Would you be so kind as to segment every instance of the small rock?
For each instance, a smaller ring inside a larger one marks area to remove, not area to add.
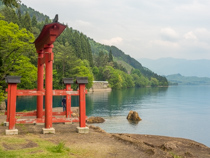
[[[87,123],[103,123],[105,120],[103,118],[99,117],[91,117],[87,119]]]
[[[77,114],[75,113],[70,114],[73,116],[71,117],[77,117]]]
[[[138,121],[142,120],[139,116],[137,112],[135,111],[130,111],[127,117],[128,120],[134,121]]]

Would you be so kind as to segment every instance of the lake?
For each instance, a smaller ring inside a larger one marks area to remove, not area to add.
[[[102,116],[106,121],[102,124],[94,124],[100,127],[106,131],[112,133],[127,133],[144,134],[159,135],[177,137],[186,138],[194,140],[204,144],[210,147],[210,86],[175,86],[155,88],[136,88],[120,90],[114,90],[110,92],[96,92],[87,94],[86,100],[87,104],[86,106],[87,110],[86,112],[88,116]],[[34,110],[36,107],[36,97],[17,97],[17,111],[28,110]],[[126,118],[130,110],[137,111],[142,120],[137,124],[129,123]],[[61,106],[61,101],[62,97],[53,97],[53,106],[57,107]],[[77,96],[72,97],[72,106],[78,106],[79,101]]]

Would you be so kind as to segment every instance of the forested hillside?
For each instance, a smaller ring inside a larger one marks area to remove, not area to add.
[[[53,89],[60,89],[64,88],[62,81],[63,78],[81,76],[87,76],[89,82],[86,86],[88,89],[92,86],[93,80],[107,80],[111,88],[116,89],[133,87],[158,86],[167,86],[168,84],[166,79],[156,74],[145,68],[139,63],[136,60],[125,54],[117,48],[113,46],[112,47],[102,45],[95,42],[82,33],[67,26],[63,33],[59,37],[54,44],[53,53],[54,51],[53,76]],[[5,82],[5,77],[8,75],[22,76],[21,80],[21,84],[17,84],[19,88],[28,89],[36,88],[37,72],[37,54],[33,43],[41,31],[44,25],[51,22],[49,17],[35,11],[31,8],[27,8],[24,4],[17,8],[6,7],[1,4],[0,17],[0,79],[1,97],[7,86]],[[78,85],[74,84],[72,88],[76,89]],[[128,71],[128,66],[131,71]]]
[[[118,62],[116,63],[121,63],[122,66],[126,68],[127,67],[124,63],[128,64],[129,65],[135,69],[141,70],[139,71],[146,77],[150,79],[152,78],[156,78],[159,82],[160,85],[167,85],[167,79],[165,77],[158,75],[147,68],[143,67],[138,61],[126,54],[116,47],[115,46],[111,46],[103,45],[94,41],[93,39],[89,39],[91,45],[92,51],[94,55],[97,55],[98,52],[103,52],[107,54],[110,50],[111,51],[113,56],[114,56],[114,61]],[[126,70],[130,73],[130,68],[129,66]],[[123,64],[122,62],[123,60]]]

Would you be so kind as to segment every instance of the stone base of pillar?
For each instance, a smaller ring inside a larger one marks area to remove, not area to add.
[[[89,127],[77,127],[77,132],[80,133],[89,133]]]
[[[18,129],[9,129],[11,130],[6,130],[5,133],[7,135],[18,135]]]
[[[43,132],[43,134],[55,134],[55,129],[53,128],[42,128]]]
[[[6,122],[5,120],[4,125],[5,126],[9,126],[9,122]]]

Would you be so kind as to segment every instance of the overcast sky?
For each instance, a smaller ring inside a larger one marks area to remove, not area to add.
[[[210,59],[210,0],[20,0],[26,5],[44,14],[48,15],[52,20],[56,14],[59,14],[59,21],[85,34],[96,41],[108,45],[112,45],[116,46],[124,52],[135,58],[135,59],[144,58],[156,59],[164,57],[169,57],[191,59]]]

